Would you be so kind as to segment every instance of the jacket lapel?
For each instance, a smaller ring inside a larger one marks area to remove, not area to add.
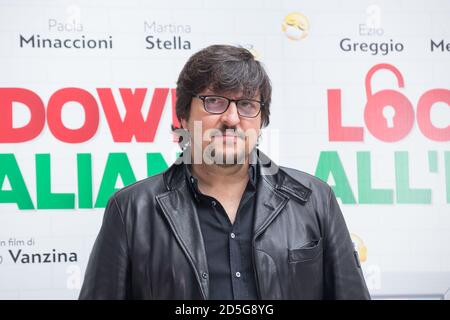
[[[282,210],[288,201],[288,197],[277,191],[278,184],[277,184],[279,172],[279,167],[269,158],[259,150],[253,155],[258,157],[252,159],[258,163],[259,176],[258,179],[255,209],[253,234],[253,238],[256,239],[270,224]]]
[[[174,165],[168,170],[167,174],[174,174],[172,184],[177,186],[176,190],[169,187],[169,191],[156,196],[157,201],[161,208],[177,240],[192,266],[201,289],[204,299],[208,299],[209,293],[209,288],[208,277],[202,276],[208,273],[208,269],[205,248],[199,221],[197,214],[196,208],[193,202],[181,171],[182,165]]]
[[[252,161],[257,161],[260,174],[258,182],[254,228],[254,239],[264,232],[271,223],[280,213],[291,197],[304,203],[307,202],[311,193],[311,190],[285,173],[279,166],[272,161],[269,157],[259,150],[256,150],[257,159]]]
[[[253,238],[255,239],[264,231],[283,209],[289,199],[285,196],[277,191],[263,179],[260,179],[258,186],[255,207],[254,223],[253,234]]]

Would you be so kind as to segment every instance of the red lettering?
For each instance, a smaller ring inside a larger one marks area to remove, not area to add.
[[[176,89],[171,89],[172,105],[172,128],[180,128],[180,123],[177,117],[176,112]],[[171,141],[179,143],[180,137],[176,134],[174,133],[172,134],[173,140]]]
[[[0,143],[17,143],[31,140],[38,136],[42,130],[45,124],[45,107],[40,97],[30,90],[19,88],[0,88]],[[18,128],[13,127],[13,102],[19,102],[24,104],[30,111],[30,121],[25,126]]]
[[[363,127],[343,127],[342,123],[341,96],[341,89],[330,89],[327,91],[328,95],[328,116],[329,138],[330,141],[363,141]]]
[[[93,137],[97,130],[99,122],[99,115],[97,102],[91,94],[85,90],[78,88],[64,88],[55,92],[51,97],[48,103],[47,116],[49,129],[58,140],[68,143],[81,143],[87,141]],[[62,109],[65,104],[72,101],[77,102],[83,107],[85,114],[85,121],[82,127],[75,129],[69,129],[63,125],[61,115]]]
[[[149,111],[144,121],[141,111],[143,103],[147,90],[146,88],[138,88],[133,91],[130,89],[119,88],[126,111],[124,119],[122,120],[112,93],[111,89],[105,87],[97,89],[113,139],[116,142],[131,142],[133,135],[137,142],[153,142],[167,97],[169,90],[168,88],[155,88]]]
[[[444,128],[438,128],[433,125],[430,118],[431,110],[432,106],[437,102],[445,102],[450,107],[450,90],[444,89],[434,89],[426,92],[420,97],[417,108],[417,120],[418,126],[424,135],[431,140],[438,141],[450,141],[450,124]]]

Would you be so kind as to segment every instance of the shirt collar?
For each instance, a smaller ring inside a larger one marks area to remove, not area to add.
[[[202,194],[198,187],[198,180],[192,173],[192,171],[191,164],[184,164],[184,169],[187,182],[194,195],[194,196],[197,201],[201,200],[199,198]],[[258,176],[257,164],[250,161],[249,167],[248,169],[249,181],[252,186],[252,187],[256,189],[256,185]]]

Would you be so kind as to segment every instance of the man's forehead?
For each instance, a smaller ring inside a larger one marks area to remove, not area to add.
[[[256,91],[252,97],[245,95],[244,90],[224,90],[226,91],[220,90],[214,90],[211,88],[207,88],[201,92],[203,93],[201,94],[208,95],[215,94],[235,99],[244,97],[247,98],[254,98],[259,97],[259,90],[256,90]]]

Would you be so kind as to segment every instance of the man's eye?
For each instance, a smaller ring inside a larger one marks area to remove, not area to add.
[[[251,101],[243,100],[242,99],[239,103],[239,105],[240,107],[249,108],[253,106]]]
[[[218,103],[219,101],[218,99],[213,97],[208,97],[206,101],[209,103]]]

